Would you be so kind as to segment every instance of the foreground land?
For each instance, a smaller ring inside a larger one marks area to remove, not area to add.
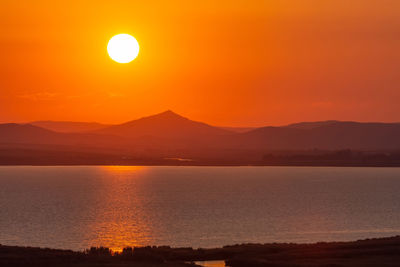
[[[126,266],[149,267],[174,267],[195,266],[192,261],[217,260],[224,260],[227,266],[240,267],[277,266],[277,267],[304,266],[400,266],[400,236],[395,237],[363,240],[351,242],[341,242],[306,244],[290,244],[286,243],[262,244],[247,244],[228,246],[222,248],[210,249],[172,248],[164,246],[158,247],[126,248],[121,253],[113,253],[106,248],[92,248],[84,252],[76,252],[69,250],[46,249],[25,247],[0,246],[0,266],[99,266]]]

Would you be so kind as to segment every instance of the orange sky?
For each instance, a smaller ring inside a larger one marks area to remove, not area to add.
[[[2,0],[0,6],[0,122],[20,122],[45,119],[60,120],[95,121],[109,123],[118,123],[170,109],[189,118],[217,125],[236,126],[278,125],[293,122],[331,119],[369,121],[400,121],[400,0],[276,0],[164,1],[103,0],[77,1],[32,0],[28,1]],[[106,51],[107,42],[114,34],[131,33],[139,42],[141,50],[137,59],[130,64],[118,64],[109,58]]]

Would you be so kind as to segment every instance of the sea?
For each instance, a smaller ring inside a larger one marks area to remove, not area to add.
[[[81,250],[94,246],[105,246],[117,251],[128,246],[167,245],[173,247],[211,248],[234,244],[284,242],[307,243],[334,241],[344,241],[400,235],[400,168],[342,167],[225,167],[127,166],[2,166],[0,170],[0,245],[12,245]]]

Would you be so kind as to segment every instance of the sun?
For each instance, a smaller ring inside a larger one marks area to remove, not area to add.
[[[136,39],[132,36],[128,34],[119,34],[114,36],[109,40],[107,48],[108,53],[111,59],[119,63],[129,63],[137,57],[139,53],[139,45]]]

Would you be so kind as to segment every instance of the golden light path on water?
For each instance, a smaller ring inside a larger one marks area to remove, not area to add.
[[[88,242],[94,246],[104,246],[109,248],[116,252],[122,251],[123,248],[129,246],[143,246],[151,244],[151,231],[149,222],[150,218],[145,209],[142,200],[140,192],[135,191],[136,187],[132,179],[141,179],[147,170],[147,167],[139,166],[102,166],[99,170],[102,184],[104,190],[102,195],[103,200],[92,224],[88,227],[90,231],[96,233],[96,237]]]
[[[97,232],[97,238],[92,240],[90,244],[96,244],[110,248],[113,252],[121,252],[125,246],[142,246],[151,245],[151,240],[150,236],[155,233],[150,227],[151,223],[146,224],[146,218],[150,217],[142,207],[148,206],[144,203],[139,191],[132,192],[132,188],[136,188],[129,183],[134,179],[143,179],[143,175],[150,170],[148,167],[140,166],[102,166],[101,169],[104,184],[109,192],[104,199],[105,205],[105,209],[99,211],[98,216],[102,223],[96,223],[91,226],[93,231]],[[195,264],[206,267],[225,267],[225,261],[200,261]],[[133,218],[127,214],[132,211],[122,210],[130,207],[137,211],[137,216]],[[129,187],[129,193],[127,190]]]

